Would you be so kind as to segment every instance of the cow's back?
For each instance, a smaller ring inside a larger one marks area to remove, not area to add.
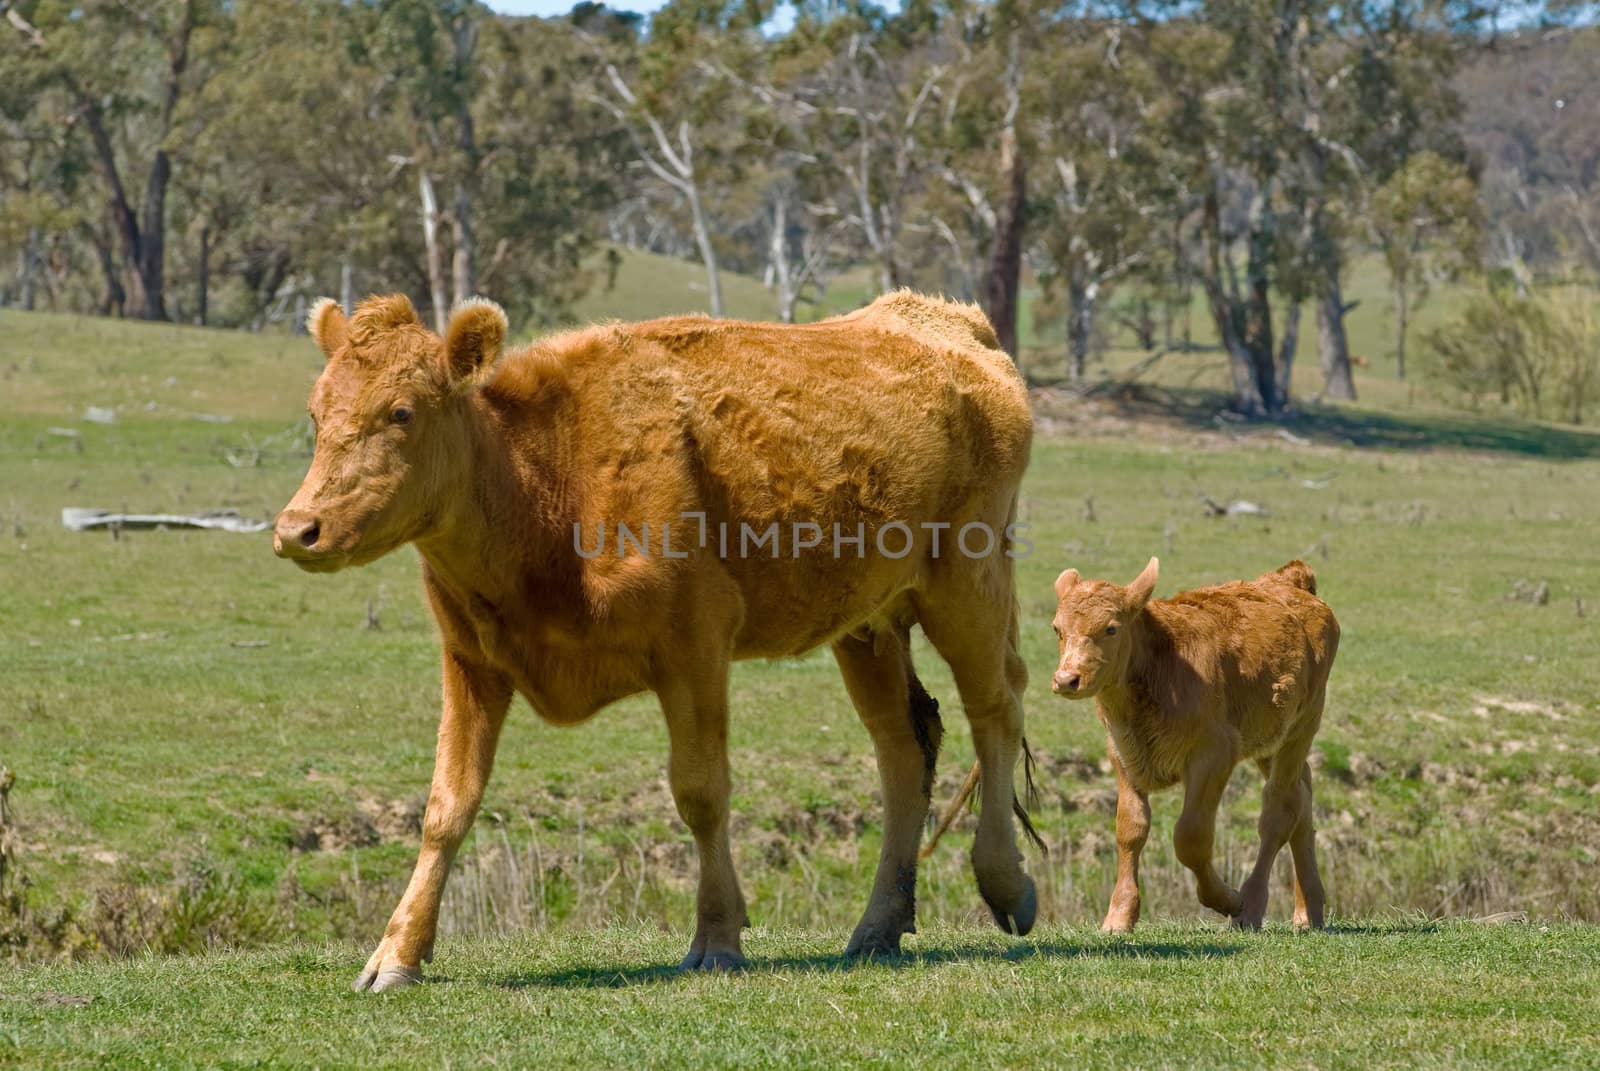
[[[1002,530],[1028,457],[1032,424],[1024,387],[1008,356],[989,345],[994,335],[977,309],[900,292],[852,314],[809,325],[758,324],[690,317],[596,327],[552,339],[508,360],[498,379],[524,379],[523,393],[538,393],[541,380],[559,379],[559,417],[574,428],[566,478],[577,488],[584,528],[672,524],[676,549],[717,557],[747,603],[742,654],[791,654],[822,642],[911,585],[928,565],[929,524],[948,523],[940,553],[953,553],[951,539],[962,524],[978,520]],[[656,556],[621,559],[604,554],[584,564],[595,591],[671,587],[671,575],[693,567]],[[893,559],[877,554],[876,533],[894,521],[911,528],[913,543],[903,556],[900,532],[884,534]],[[821,545],[796,552],[796,526],[821,534]],[[746,529],[763,536],[778,526],[777,555],[766,540],[753,547],[743,539]],[[704,521],[685,521],[683,513],[704,514]]]
[[[1175,651],[1226,697],[1228,718],[1240,735],[1246,756],[1271,751],[1289,724],[1312,707],[1310,701],[1325,688],[1338,644],[1339,628],[1330,607],[1312,592],[1315,582],[1310,569],[1297,562],[1259,578],[1188,591],[1150,605],[1161,615],[1164,629],[1174,640]]]

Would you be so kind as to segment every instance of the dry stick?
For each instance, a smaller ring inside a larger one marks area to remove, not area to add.
[[[957,814],[973,795],[980,779],[981,763],[974,763],[956,797],[947,808],[927,843],[919,853],[919,860],[928,860],[936,847],[938,842],[953,822]],[[1021,800],[1013,796],[1013,812],[1021,825],[1025,834],[1046,857],[1050,854],[1048,846],[1032,824],[1031,819]],[[1030,804],[1036,803],[1036,790],[1034,778],[1035,762],[1031,749],[1023,739],[1025,792]]]
[[[979,781],[980,767],[979,763],[974,763],[957,795],[944,811],[935,829],[919,854],[919,859],[924,861],[930,858],[943,834],[947,831],[957,815],[973,794]]]

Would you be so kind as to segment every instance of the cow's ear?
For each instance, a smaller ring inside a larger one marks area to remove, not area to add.
[[[1152,595],[1159,576],[1159,559],[1153,556],[1136,579],[1132,581],[1127,589],[1127,599],[1130,609],[1142,609]]]
[[[346,343],[349,333],[349,323],[339,303],[331,298],[322,298],[313,305],[307,317],[306,328],[308,333],[322,350],[327,358],[331,358]]]
[[[492,366],[500,354],[508,328],[508,321],[504,310],[492,301],[475,297],[462,302],[453,309],[445,337],[446,358],[452,380],[460,381],[469,379]]]
[[[1075,568],[1069,568],[1060,574],[1055,583],[1055,592],[1059,600],[1065,598],[1069,591],[1077,585],[1081,576]]]

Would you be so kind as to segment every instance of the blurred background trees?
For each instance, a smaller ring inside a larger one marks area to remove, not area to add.
[[[504,17],[474,0],[0,0],[0,304],[261,330],[297,323],[310,298],[405,289],[436,323],[452,303],[476,291],[496,297],[526,327],[561,323],[629,248],[682,258],[703,272],[707,308],[722,315],[726,272],[763,279],[781,320],[812,318],[828,287],[847,271],[873,291],[909,285],[984,304],[1010,353],[1028,336],[1080,382],[1115,331],[1152,353],[1196,346],[1195,319],[1229,360],[1234,408],[1272,417],[1300,397],[1353,398],[1347,293],[1355,270],[1384,272],[1397,373],[1404,377],[1415,312],[1441,284],[1480,279],[1470,322],[1427,332],[1420,366],[1456,396],[1497,397],[1564,420],[1586,411],[1594,358],[1553,353],[1592,344],[1593,284],[1600,276],[1600,35],[1586,6],[1427,0],[908,0],[885,8],[858,0],[674,0],[648,18],[588,2],[550,19]],[[1490,337],[1517,343],[1496,356],[1472,340]]]

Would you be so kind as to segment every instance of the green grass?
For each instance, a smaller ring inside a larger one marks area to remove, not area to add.
[[[1308,558],[1345,629],[1316,760],[1319,840],[1334,915],[1349,931],[1303,941],[1159,926],[1122,945],[1073,929],[1099,918],[1112,880],[1108,778],[1093,712],[1030,690],[1027,731],[1043,761],[1037,820],[1053,851],[1030,859],[1050,929],[1018,946],[991,936],[964,860],[971,819],[962,821],[920,879],[922,959],[903,969],[836,970],[832,961],[866,899],[880,829],[870,749],[828,655],[738,666],[732,691],[735,853],[757,925],[748,949],[763,967],[746,978],[661,981],[655,968],[680,956],[692,903],[693,849],[665,791],[665,734],[651,700],[627,700],[572,731],[548,727],[517,705],[482,814],[446,900],[438,973],[456,980],[372,1009],[341,991],[381,928],[413,858],[438,709],[436,645],[410,551],[335,577],[308,577],[272,557],[268,537],[195,532],[69,534],[58,525],[63,506],[167,510],[229,506],[267,518],[291,495],[306,465],[301,406],[320,361],[307,340],[2,312],[0,325],[0,760],[16,771],[13,832],[28,905],[27,956],[272,945],[249,955],[0,971],[0,1063],[316,1063],[485,1062],[538,1038],[557,1062],[613,1062],[625,1050],[670,1065],[698,1045],[701,1060],[896,1062],[912,1051],[988,1063],[1236,1063],[1365,1064],[1386,1059],[1386,1043],[1433,1064],[1576,1061],[1581,1023],[1593,1021],[1596,930],[1579,927],[1364,931],[1353,921],[1402,910],[1436,917],[1524,911],[1536,920],[1600,920],[1600,663],[1593,656],[1600,603],[1600,438],[1581,431],[1423,411],[1312,407],[1295,426],[1306,447],[1256,427],[1214,429],[1204,396],[1179,391],[1176,411],[1039,396],[1041,431],[1022,506],[1036,550],[1020,567],[1024,653],[1036,683],[1053,668],[1050,580],[1065,566],[1125,580],[1160,553],[1163,594]],[[1147,919],[1202,917],[1168,843],[1178,799],[1160,794],[1146,868]],[[935,795],[947,799],[970,761],[971,743],[945,666],[922,646],[918,665],[949,727]],[[1232,878],[1251,865],[1258,778],[1242,770],[1226,800],[1217,849]],[[1264,503],[1270,518],[1208,518],[1199,495]],[[1516,581],[1549,582],[1547,606],[1507,599]],[[115,407],[109,426],[82,420],[87,405]],[[95,995],[79,1007],[31,992]],[[589,985],[619,972],[638,986]],[[1271,917],[1287,913],[1280,879]]]
[[[7,984],[0,998],[0,1066],[168,1068],[258,1066],[820,1067],[1379,1067],[1592,1068],[1600,1039],[1600,932],[1592,928],[1392,924],[1305,937],[1277,933],[1243,936],[1203,927],[1153,926],[1132,939],[1108,939],[1080,928],[1052,927],[1023,942],[943,928],[912,939],[917,951],[899,960],[850,966],[838,961],[835,935],[755,931],[749,941],[760,957],[752,970],[733,976],[678,976],[663,966],[676,957],[682,936],[624,928],[456,945],[440,958],[438,983],[376,998],[347,991],[353,948],[312,947],[30,971]]]

